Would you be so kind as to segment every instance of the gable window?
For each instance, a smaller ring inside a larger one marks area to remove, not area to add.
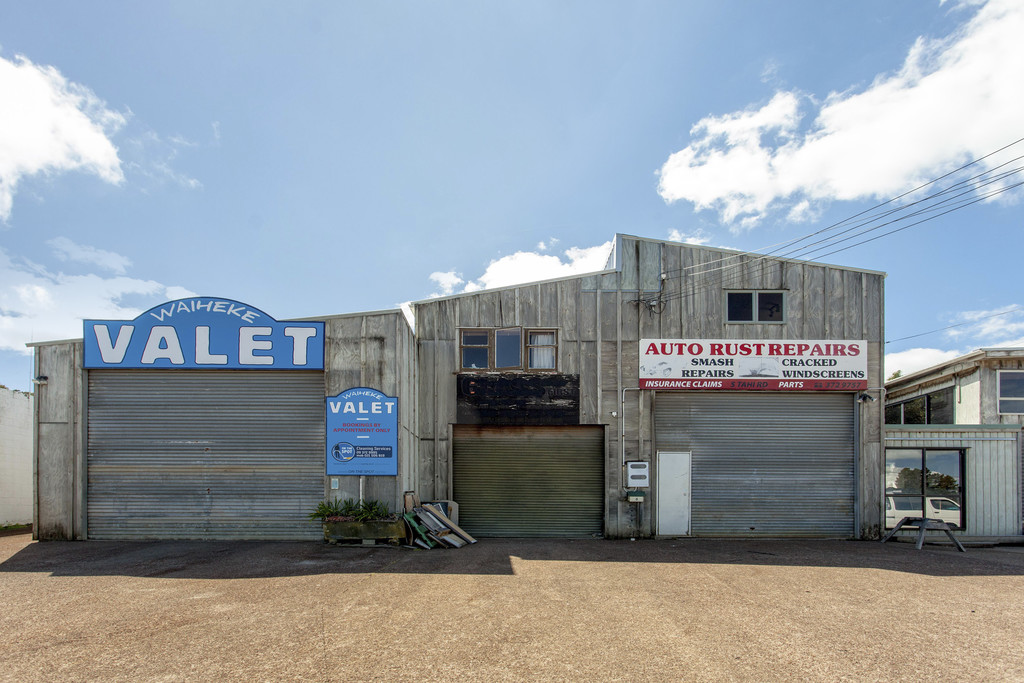
[[[487,369],[491,367],[490,358],[490,336],[487,330],[467,330],[461,332],[461,364],[463,369]]]
[[[785,321],[784,308],[785,299],[783,291],[731,291],[726,293],[726,323],[780,323]]]
[[[460,349],[460,370],[523,371],[556,371],[557,347],[557,334],[555,330],[536,330],[517,327],[490,329],[464,329],[459,331]]]
[[[529,331],[527,337],[528,369],[535,369],[554,370],[556,366],[556,336],[554,331]]]
[[[495,364],[495,369],[517,369],[522,367],[522,336],[520,327],[494,330]]]
[[[998,413],[1003,414],[1024,414],[1024,371],[999,371],[998,376]]]

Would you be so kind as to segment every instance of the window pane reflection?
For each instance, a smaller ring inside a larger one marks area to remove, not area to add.
[[[920,450],[886,449],[886,492],[922,493],[922,458]]]
[[[781,321],[783,318],[783,293],[779,292],[760,292],[758,295],[758,320],[764,322]]]
[[[926,467],[925,491],[926,495],[953,497],[956,501],[960,497],[960,453],[956,451],[926,451],[925,461]]]
[[[744,322],[753,320],[753,294],[749,292],[738,293],[734,292],[727,295],[727,319],[731,322]]]
[[[462,337],[462,345],[487,346],[488,344],[488,331],[464,331]]]
[[[519,328],[512,329],[504,329],[495,331],[495,342],[496,364],[497,368],[521,367],[521,332]]]
[[[926,404],[924,395],[902,404],[904,407],[903,424],[926,424],[926,414],[925,410]]]
[[[940,520],[957,529],[965,528],[962,473],[965,455],[963,450],[921,449],[887,449],[885,472],[885,498],[884,503],[886,528],[893,528],[903,517],[923,517]]]
[[[462,352],[462,368],[485,369],[489,367],[488,360],[488,349],[486,348],[464,348]]]

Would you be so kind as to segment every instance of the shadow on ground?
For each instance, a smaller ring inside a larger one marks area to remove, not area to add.
[[[170,541],[33,542],[27,535],[0,538],[0,574],[11,572],[45,573],[55,576],[120,576],[177,578],[181,579],[258,578],[335,574],[398,573],[476,575],[514,575],[512,558],[530,561],[571,563],[589,562],[741,565],[871,569],[935,576],[1024,576],[1024,547],[1014,546],[969,549],[967,553],[959,553],[951,546],[927,545],[920,552],[911,543],[819,540],[724,540],[698,539],[619,541],[592,539],[481,539],[479,543],[456,550],[417,550],[395,547],[336,546],[318,542]]]

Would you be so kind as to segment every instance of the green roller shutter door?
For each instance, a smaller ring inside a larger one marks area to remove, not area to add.
[[[454,429],[453,468],[453,495],[459,506],[460,525],[472,534],[484,537],[584,537],[603,534],[604,488],[604,428],[600,426],[558,427],[487,427],[456,425]]]

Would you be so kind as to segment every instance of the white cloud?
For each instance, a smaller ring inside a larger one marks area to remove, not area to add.
[[[888,198],[1021,138],[1020,122],[1024,119],[1024,64],[1019,36],[1024,35],[1024,5],[1017,0],[991,0],[981,5],[969,21],[947,38],[919,38],[909,50],[903,66],[895,73],[879,75],[866,89],[829,94],[823,102],[798,91],[778,91],[767,104],[732,113],[704,118],[691,128],[692,144],[670,156],[660,171],[659,193],[667,201],[689,200],[698,210],[715,209],[723,220],[739,229],[753,226],[773,209],[786,210],[793,221],[812,217],[814,203],[865,198]],[[990,168],[1006,159],[995,157],[987,161]]]
[[[144,185],[159,186],[167,183],[191,190],[202,188],[202,183],[197,179],[175,169],[172,164],[176,161],[183,150],[197,147],[197,144],[179,135],[164,137],[151,130],[147,130],[136,134],[126,140],[124,155],[126,159],[125,167],[130,171],[132,176],[146,180]]]
[[[69,81],[53,67],[36,65],[23,56],[16,56],[12,61],[0,57],[0,220],[6,221],[10,216],[17,187],[22,178],[38,174],[58,173],[77,170],[93,174],[109,183],[120,184],[124,178],[118,151],[108,137],[127,123],[125,115],[107,108],[106,104],[87,88]]]
[[[711,241],[712,237],[699,228],[694,233],[684,233],[679,230],[675,229],[669,232],[667,239],[670,241],[698,245],[706,245]]]
[[[763,66],[760,78],[762,83],[771,83],[777,81],[778,79],[780,67],[778,62],[774,60],[768,60]]]
[[[1024,308],[1016,305],[1010,305],[991,310],[966,311],[957,315],[952,324],[960,325],[946,333],[953,339],[969,338],[978,340],[982,346],[1004,346],[1013,345],[1011,342],[1024,334]]]
[[[149,300],[155,305],[164,301],[194,295],[184,288],[167,286],[151,280],[142,280],[121,276],[106,278],[97,274],[73,275],[52,272],[41,266],[23,261],[15,261],[0,248],[0,349],[26,352],[26,342],[73,338],[82,336],[82,318],[115,319],[132,319],[146,309],[124,304],[126,298]],[[87,252],[88,247],[79,247]]]
[[[436,283],[441,289],[439,296],[445,296],[454,293],[459,285],[463,284],[464,280],[452,270],[447,272],[435,272],[430,275],[429,279]]]
[[[889,377],[898,370],[902,375],[907,375],[952,359],[964,353],[954,350],[943,350],[931,348],[913,348],[907,350],[885,355],[884,366],[885,378]]]
[[[445,296],[458,293],[458,288],[463,285],[461,293],[470,292],[599,271],[604,269],[612,248],[612,241],[597,246],[586,248],[572,247],[563,252],[565,260],[555,255],[522,251],[491,261],[483,274],[475,280],[467,281],[454,271],[432,273],[430,277],[442,290],[432,296]]]
[[[948,329],[939,330],[956,348],[946,349],[919,347],[885,355],[885,372],[887,377],[898,369],[904,375],[924,369],[981,348],[1014,347],[1024,347],[1024,306],[1008,305],[996,309],[967,311],[951,316]]]
[[[123,275],[132,264],[128,258],[116,253],[103,250],[94,247],[80,245],[65,237],[59,237],[47,241],[58,258],[63,261],[69,261],[95,265],[116,274]]]

